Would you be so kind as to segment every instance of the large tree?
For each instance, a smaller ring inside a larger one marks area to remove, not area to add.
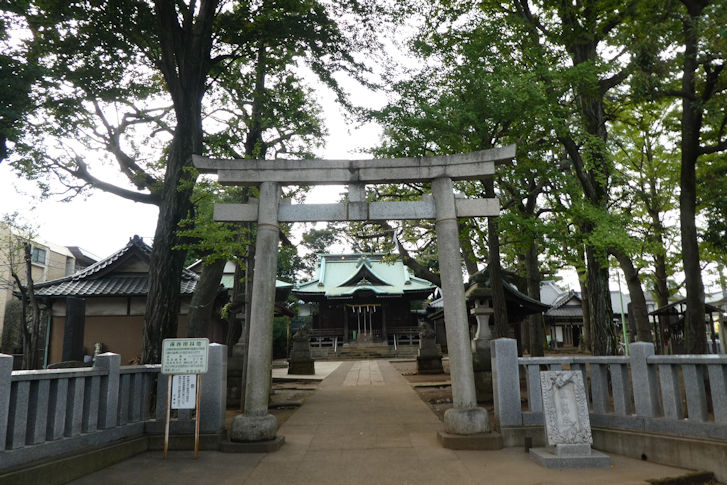
[[[589,2],[589,5],[521,1],[504,3],[495,1],[421,2],[419,11],[426,21],[412,44],[429,70],[398,91],[401,101],[395,102],[388,113],[399,118],[385,132],[388,140],[398,140],[399,152],[411,155],[481,149],[512,136],[526,152],[533,153],[558,143],[567,155],[575,177],[580,183],[582,196],[578,200],[578,229],[585,234],[587,283],[594,352],[604,354],[616,352],[616,340],[611,318],[607,252],[594,235],[608,215],[610,182],[613,164],[608,149],[607,110],[617,97],[617,87],[628,77],[628,62],[618,51],[619,43],[626,37],[621,28],[633,9],[611,1]],[[520,200],[527,200],[528,189],[523,187]],[[613,48],[617,55],[608,59],[606,52]],[[436,82],[440,77],[446,80],[443,87]],[[432,85],[441,87],[433,95]],[[397,144],[388,141],[384,149]],[[542,189],[542,180],[533,185]],[[453,79],[460,79],[455,88]]]
[[[376,152],[386,156],[423,156],[435,154],[474,151],[512,142],[518,142],[518,161],[499,166],[494,180],[457,184],[457,189],[475,197],[499,197],[503,209],[502,225],[494,218],[484,221],[460,221],[461,247],[467,272],[471,275],[479,270],[477,263],[486,260],[493,291],[493,305],[495,310],[496,336],[507,336],[510,331],[509,322],[503,293],[501,259],[508,261],[513,268],[516,263],[500,252],[518,253],[518,259],[526,261],[531,282],[526,290],[534,298],[539,298],[539,265],[536,241],[542,234],[538,221],[543,212],[536,201],[551,176],[557,176],[558,164],[552,164],[548,154],[554,145],[546,140],[548,135],[539,113],[544,101],[542,92],[514,53],[512,46],[497,44],[501,34],[498,25],[478,22],[456,26],[450,11],[440,5],[421,5],[423,16],[431,21],[415,34],[408,47],[421,61],[406,78],[392,83],[392,102],[374,115],[385,127],[383,142]],[[431,246],[432,234],[417,221],[415,231],[406,223],[401,224],[400,238],[415,255]],[[421,278],[431,272],[413,258],[399,246],[399,252]],[[525,344],[542,352],[542,326],[532,319],[534,345]],[[419,196],[411,187],[399,187],[381,196]],[[501,237],[501,227],[508,229]]]
[[[680,152],[679,195],[679,209],[682,262],[685,279],[687,309],[685,316],[686,353],[703,353],[707,351],[705,326],[704,293],[699,246],[699,230],[697,218],[699,196],[697,175],[701,165],[716,155],[727,151],[727,113],[724,109],[727,92],[727,47],[725,27],[727,20],[727,3],[723,0],[680,0],[664,2],[644,2],[645,17],[641,26],[647,40],[636,46],[634,58],[639,69],[636,86],[637,92],[649,101],[662,98],[676,102],[680,108],[677,144]]]
[[[663,143],[672,140],[669,128],[674,124],[674,106],[664,102],[638,103],[633,109],[624,110],[613,125],[614,158],[616,162],[617,184],[615,188],[613,210],[619,225],[626,228],[626,238],[621,237],[609,251],[618,259],[626,277],[636,320],[638,339],[642,341],[651,341],[651,326],[648,320],[646,304],[641,287],[641,280],[652,291],[658,307],[666,306],[677,288],[671,279],[677,271],[680,257],[677,247],[678,229],[667,223],[678,208],[679,159],[672,143]]]
[[[144,339],[143,362],[158,362],[163,338],[176,335],[179,282],[185,255],[177,229],[179,222],[190,214],[195,173],[191,169],[191,155],[204,153],[203,111],[205,95],[217,79],[245,69],[264,76],[267,71],[258,69],[269,57],[286,58],[291,64],[301,60],[342,99],[346,97],[332,73],[339,71],[364,77],[365,68],[351,53],[369,42],[373,4],[351,0],[326,4],[313,0],[245,2],[145,0],[98,0],[89,2],[29,1],[15,6],[14,16],[32,34],[26,41],[30,58],[45,69],[45,84],[38,91],[35,124],[26,128],[23,149],[12,163],[27,174],[36,175],[44,170],[57,174],[71,189],[100,188],[135,201],[158,205],[159,213],[152,254]],[[126,184],[114,184],[105,179],[88,153],[89,148],[97,150],[99,158],[108,157],[128,179]],[[262,126],[249,125],[246,155],[250,155],[261,142]],[[253,92],[253,104],[259,100],[260,91]]]
[[[681,136],[680,221],[683,267],[685,278],[687,308],[685,316],[685,352],[690,353],[707,353],[705,324],[704,289],[702,280],[696,220],[697,206],[697,165],[701,156],[727,151],[727,134],[725,128],[727,113],[724,109],[727,91],[727,42],[725,38],[724,26],[727,19],[727,3],[723,1],[712,2],[705,0],[682,0],[683,9],[677,13],[682,29],[682,38],[680,43],[684,50],[681,60],[681,85],[675,94],[681,98]]]

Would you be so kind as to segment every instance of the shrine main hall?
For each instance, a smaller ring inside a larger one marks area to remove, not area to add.
[[[319,258],[314,279],[298,285],[292,292],[302,301],[318,303],[318,314],[313,323],[313,329],[327,335],[336,335],[342,337],[343,341],[364,340],[376,342],[386,342],[389,335],[404,328],[417,328],[417,315],[412,312],[413,303],[425,300],[436,288],[430,282],[413,276],[410,271],[400,260],[390,261],[382,254],[351,254],[341,255],[321,254]]]

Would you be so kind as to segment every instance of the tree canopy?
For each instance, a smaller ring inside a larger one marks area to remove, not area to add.
[[[487,265],[496,281],[500,265],[520,277],[521,289],[537,299],[540,280],[567,266],[577,270],[583,295],[585,345],[598,355],[618,351],[609,292],[610,271],[616,266],[626,276],[639,340],[651,339],[646,302],[650,292],[661,306],[680,288],[687,294],[686,344],[688,352],[705,352],[703,265],[726,265],[727,157],[727,0],[549,2],[545,0],[417,0],[398,7],[373,0],[295,0],[219,1],[122,0],[74,2],[22,0],[4,8],[0,22],[0,158],[27,177],[48,183],[47,176],[61,182],[71,195],[94,188],[158,207],[145,335],[145,362],[158,361],[161,338],[174,334],[180,273],[189,249],[213,260],[223,258],[223,245],[243,254],[248,243],[225,228],[208,226],[210,202],[223,197],[243,201],[255,191],[224,192],[199,180],[190,163],[193,153],[230,158],[308,158],[320,148],[326,129],[312,83],[326,86],[349,112],[380,123],[384,134],[373,152],[380,157],[435,155],[480,150],[512,142],[519,146],[515,162],[498,166],[494,184],[484,181],[457,184],[457,190],[469,196],[497,196],[503,211],[499,220],[461,221],[461,246],[466,272],[473,274]],[[426,220],[356,226],[342,235],[357,250],[395,251],[420,276],[437,283],[436,237]],[[364,113],[350,102],[340,82],[345,76],[372,88],[377,72],[389,103]],[[369,196],[391,201],[417,198],[430,189],[424,184],[369,188]],[[327,229],[309,232],[302,243],[313,254],[329,246],[338,232]],[[542,350],[542,327],[535,318],[524,327],[530,352]],[[290,272],[303,264],[289,247],[282,250]],[[398,53],[382,54],[381,34],[388,24],[395,26],[385,43]]]

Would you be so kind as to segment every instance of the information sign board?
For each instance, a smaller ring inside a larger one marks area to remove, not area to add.
[[[162,366],[161,370],[162,374],[203,374],[207,372],[208,368],[208,356],[209,340],[206,338],[186,338],[182,339],[164,339],[162,350]]]
[[[185,375],[172,375],[171,409],[194,409],[196,400],[196,375],[192,374]]]

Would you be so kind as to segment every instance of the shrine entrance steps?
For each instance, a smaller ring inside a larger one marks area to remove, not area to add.
[[[418,349],[418,345],[399,345],[396,349],[392,346],[384,343],[370,343],[356,342],[337,346],[336,351],[331,347],[316,348],[312,347],[311,352],[314,359],[319,360],[362,360],[385,359],[399,358],[410,359],[415,359],[417,355]]]

